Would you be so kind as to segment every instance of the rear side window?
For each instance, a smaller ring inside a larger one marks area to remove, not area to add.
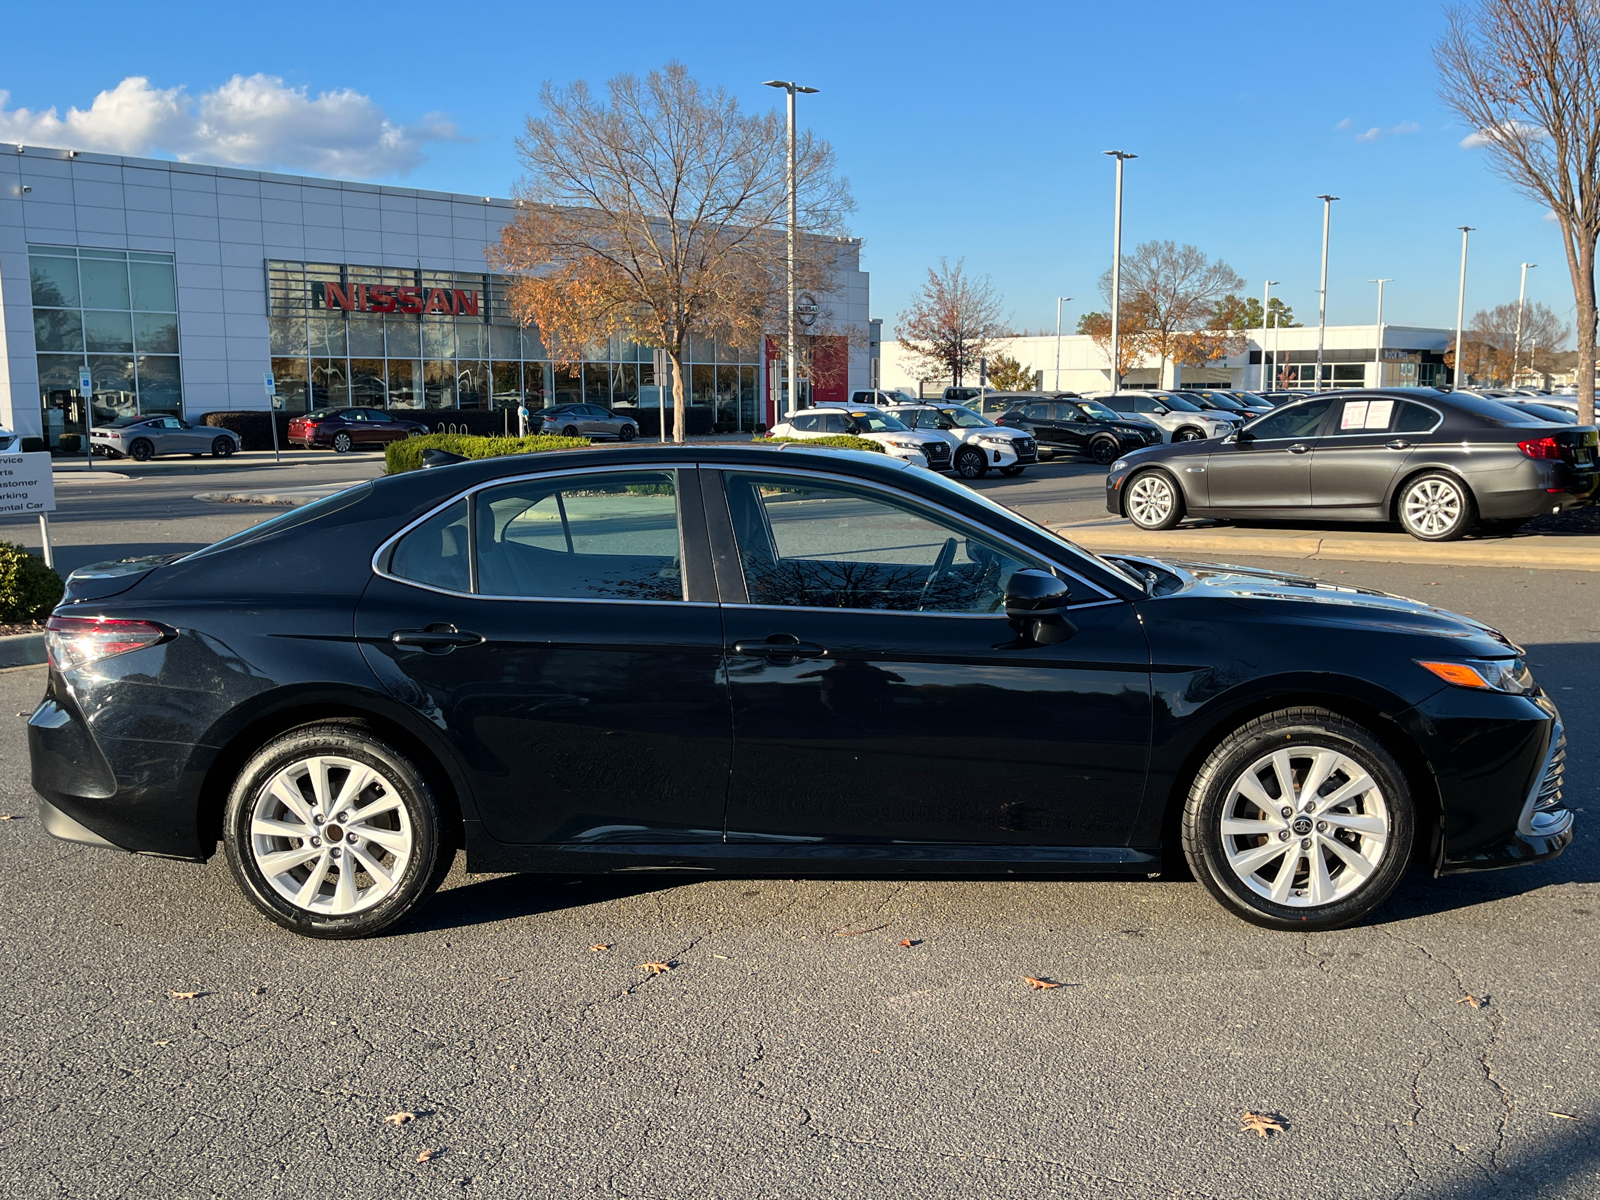
[[[1045,420],[1050,418],[1049,410],[1050,406],[1042,402],[1038,402],[1025,405],[1024,414],[1027,420]]]
[[[1440,414],[1424,405],[1410,401],[1402,401],[1394,432],[1407,433],[1423,433],[1432,431],[1441,421]]]
[[[819,417],[815,414],[800,414],[793,417],[790,423],[793,429],[803,432],[813,432],[818,429]]]
[[[396,545],[390,561],[390,572],[403,579],[428,586],[463,593],[471,591],[467,501],[463,499],[451,505],[406,534]]]

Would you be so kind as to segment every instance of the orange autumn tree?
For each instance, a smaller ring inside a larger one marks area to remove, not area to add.
[[[537,326],[555,362],[576,363],[587,347],[617,335],[666,351],[671,363],[675,441],[686,438],[686,410],[683,359],[690,337],[717,338],[746,349],[757,344],[765,330],[782,324],[785,303],[786,123],[776,112],[748,116],[724,90],[701,87],[678,62],[640,79],[624,73],[609,81],[604,99],[580,82],[561,88],[547,81],[541,91],[542,116],[529,118],[517,146],[527,174],[517,193],[522,208],[489,251],[490,262],[516,276],[509,299],[519,321]],[[847,181],[836,174],[833,150],[826,142],[806,132],[797,137],[797,288],[821,294],[829,290],[844,215],[852,206]]]

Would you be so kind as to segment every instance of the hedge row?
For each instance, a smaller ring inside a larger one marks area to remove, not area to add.
[[[60,601],[64,593],[64,584],[59,574],[21,545],[0,542],[0,623],[13,624],[43,621]]]
[[[456,434],[429,434],[389,443],[385,450],[386,473],[392,475],[418,469],[422,466],[423,453],[430,449],[439,449],[471,459],[527,454],[586,447],[590,444],[588,439],[538,435],[523,437],[485,437]]]
[[[803,438],[787,436],[766,437],[757,441],[774,442],[789,442],[801,444],[810,447],[834,448],[881,453],[886,453],[884,446],[878,442],[870,439],[849,435],[830,435],[825,437],[811,438]]]
[[[458,433],[464,429],[468,435],[494,437],[514,435],[518,425],[515,410],[397,410],[392,411],[401,419],[423,423],[434,433]],[[201,419],[205,425],[231,430],[240,436],[242,449],[248,451],[271,450],[273,443],[268,411],[264,410],[231,410],[206,413]],[[715,431],[715,410],[708,408],[689,408],[687,412],[687,434],[706,435]],[[621,409],[617,415],[630,415],[639,423],[641,436],[654,438],[659,436],[659,413],[656,409],[635,410]],[[277,412],[279,445],[287,448],[287,426],[299,413]],[[530,422],[537,424],[537,410],[530,414]],[[671,434],[671,410],[667,430]]]

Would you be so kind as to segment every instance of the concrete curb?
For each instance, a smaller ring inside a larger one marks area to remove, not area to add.
[[[193,498],[198,501],[216,503],[250,504],[268,506],[295,507],[309,504],[365,482],[360,480],[295,488],[208,492],[196,494]]]
[[[1403,535],[1391,535],[1394,540],[1296,532],[1214,532],[1203,529],[1147,533],[1125,525],[1058,526],[1055,531],[1088,550],[1179,557],[1189,560],[1220,555],[1279,557],[1306,560],[1358,561],[1600,572],[1600,538],[1536,536],[1447,543],[1422,542]]]
[[[0,636],[0,669],[41,664],[46,663],[45,635],[41,632]]]

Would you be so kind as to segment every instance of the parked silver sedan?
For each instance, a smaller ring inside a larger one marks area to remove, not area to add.
[[[108,425],[94,428],[91,432],[91,444],[94,452],[105,457],[125,457],[142,462],[158,455],[184,453],[200,456],[208,453],[216,457],[228,457],[240,448],[240,437],[231,430],[203,425],[193,425],[178,417],[169,415],[147,415],[120,418]]]

